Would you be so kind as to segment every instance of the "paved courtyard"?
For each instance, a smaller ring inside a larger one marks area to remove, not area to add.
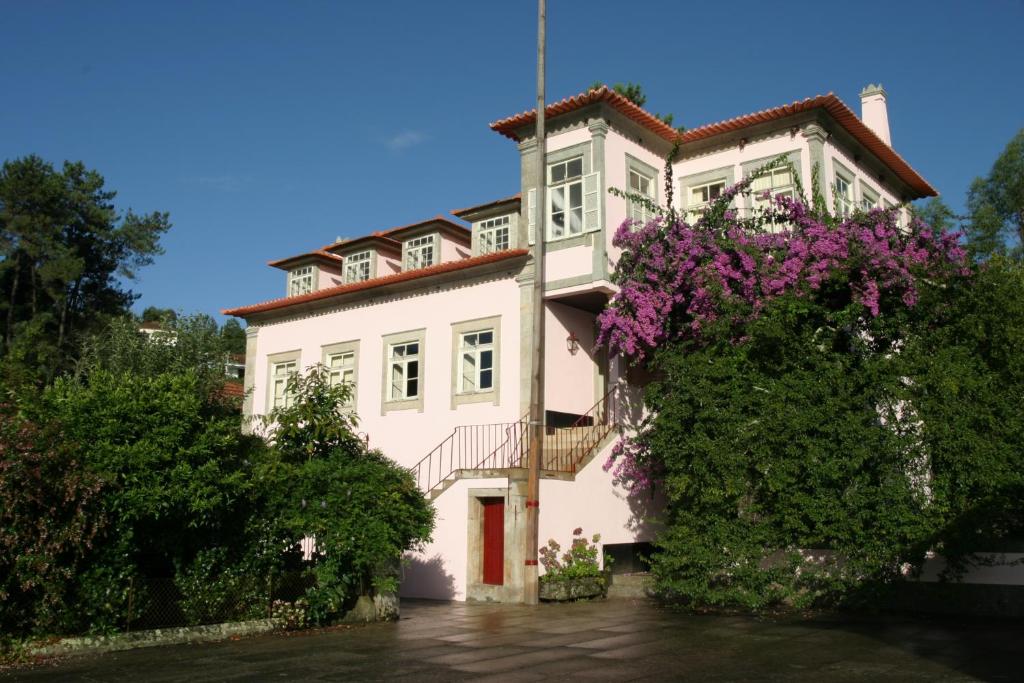
[[[759,619],[741,616],[698,616],[673,613],[643,602],[617,601],[529,607],[507,605],[415,602],[403,604],[402,621],[349,629],[266,636],[217,643],[163,647],[75,658],[0,675],[0,679],[82,681],[239,681],[294,680],[355,681],[399,678],[432,681],[469,680],[521,681],[550,680],[803,680],[807,681],[1012,680],[1024,679],[1024,624],[1012,622],[953,621],[884,617],[819,617],[812,619]]]

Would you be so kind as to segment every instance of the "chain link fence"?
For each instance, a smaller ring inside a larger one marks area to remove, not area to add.
[[[270,618],[276,601],[292,603],[301,598],[315,580],[301,571],[277,573],[266,577],[236,577],[232,580],[218,582],[214,587],[206,586],[194,593],[182,589],[182,585],[173,578],[147,578],[133,579],[129,585],[127,615],[124,627],[126,631],[191,626]]]

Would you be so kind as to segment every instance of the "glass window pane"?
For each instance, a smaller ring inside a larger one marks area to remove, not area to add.
[[[408,378],[413,379],[418,378],[418,361],[413,360],[407,362],[406,366]]]
[[[488,370],[492,368],[493,352],[489,350],[485,350],[480,353],[480,364],[481,370]]]
[[[406,346],[406,356],[414,356],[418,354],[419,350],[418,343],[411,343]]]
[[[493,341],[493,331],[487,331],[479,333],[479,340],[480,344],[491,344]]]
[[[480,390],[492,388],[492,370],[482,370],[480,374]]]
[[[414,378],[409,378],[407,385],[407,394],[406,398],[414,398],[418,397],[418,380]]]
[[[565,179],[566,168],[564,164],[558,164],[551,167],[551,182],[554,183],[560,182]]]
[[[582,175],[582,158],[578,158],[568,162],[567,167],[567,177],[574,177]]]
[[[582,232],[582,208],[574,208],[570,215],[570,221],[569,230],[570,234],[576,234]]]
[[[581,183],[574,183],[569,186],[569,206],[573,208],[582,206],[583,187]]]

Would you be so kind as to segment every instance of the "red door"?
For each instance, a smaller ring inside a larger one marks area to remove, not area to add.
[[[504,498],[482,498],[481,502],[483,510],[483,583],[503,586],[504,562]]]

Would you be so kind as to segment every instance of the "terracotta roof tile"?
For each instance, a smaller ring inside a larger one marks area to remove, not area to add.
[[[283,259],[268,261],[267,265],[274,267],[281,268],[300,261],[309,259],[325,261],[334,265],[342,265],[344,258],[328,252],[323,249],[319,249],[314,251],[289,257]]]
[[[521,201],[521,193],[516,193],[515,195],[490,201],[482,204],[460,209],[455,209],[450,211],[451,214],[461,218],[462,215],[488,208],[494,206],[515,201]]]
[[[632,120],[668,142],[674,142],[681,137],[683,143],[701,140],[815,109],[824,109],[853,137],[875,155],[920,196],[937,196],[936,190],[897,153],[860,120],[850,108],[832,93],[733,118],[725,121],[705,125],[680,133],[622,96],[604,86],[547,106],[546,116],[553,118],[597,102],[605,102]],[[505,136],[518,141],[516,129],[536,121],[536,109],[493,122],[490,127]]]
[[[243,383],[228,381],[223,384],[221,391],[222,396],[226,397],[239,398],[244,397],[245,392]]]
[[[481,265],[498,262],[524,256],[530,252],[526,249],[517,249],[498,252],[454,261],[449,261],[425,268],[371,279],[356,283],[345,284],[296,296],[280,298],[252,305],[222,310],[223,314],[239,317],[289,307],[294,305],[328,299],[340,295],[372,289],[392,284],[424,278],[439,274],[468,269]]]

